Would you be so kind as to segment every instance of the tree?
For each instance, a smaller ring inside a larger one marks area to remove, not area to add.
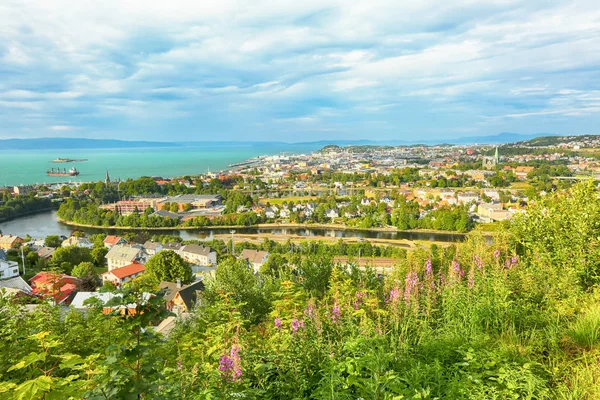
[[[44,244],[46,247],[57,248],[61,246],[62,242],[62,241],[58,235],[50,235],[45,238]]]
[[[178,212],[179,210],[179,204],[175,202],[174,202],[170,204],[170,211],[174,213]]]
[[[83,262],[92,262],[91,254],[89,249],[75,246],[70,246],[68,247],[61,247],[57,249],[54,253],[52,257],[52,264],[57,267],[59,267],[64,270],[65,273],[70,274],[74,266],[79,264]]]
[[[170,250],[161,251],[149,259],[146,265],[146,273],[153,277],[158,281],[162,281],[175,282],[179,279],[183,283],[191,283],[194,279],[190,265],[186,262],[176,253]]]
[[[74,267],[71,274],[76,277],[80,278],[78,286],[78,290],[85,291],[93,291],[99,286],[100,280],[98,275],[95,270],[94,265],[90,262],[83,262]]]
[[[106,263],[106,259],[105,257],[108,252],[107,248],[103,246],[104,247],[96,247],[91,250],[91,257],[92,261],[96,267],[102,268],[105,267]]]

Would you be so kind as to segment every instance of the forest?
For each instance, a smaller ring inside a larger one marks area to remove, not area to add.
[[[145,300],[141,293],[157,290],[138,278],[125,287],[113,305],[136,304],[137,314],[123,316],[117,311],[104,316],[99,306],[84,313],[44,304],[31,311],[4,297],[0,301],[0,397],[8,399],[140,399],[587,399],[600,399],[600,204],[597,190],[590,181],[574,185],[569,191],[545,196],[496,235],[491,243],[475,232],[463,243],[447,247],[424,248],[406,253],[389,273],[382,277],[370,270],[335,265],[328,254],[298,254],[280,258],[256,274],[244,263],[226,255],[221,258],[214,277],[206,280],[200,303],[189,318],[180,321],[168,337],[156,333],[151,327],[167,315],[160,293]]]

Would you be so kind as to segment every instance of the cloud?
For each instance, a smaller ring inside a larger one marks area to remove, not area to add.
[[[393,0],[352,1],[332,0],[274,0],[201,2],[190,0],[79,1],[7,0],[0,9],[0,137],[42,129],[57,133],[77,126],[76,132],[87,136],[151,139],[215,138],[241,140],[248,139],[302,141],[301,132],[312,138],[366,138],[397,139],[404,135],[450,137],[461,131],[489,135],[499,131],[587,133],[599,125],[600,12],[594,0],[532,2],[524,0],[472,0],[400,2]]]
[[[63,125],[55,125],[50,127],[50,130],[55,131],[70,131],[74,129],[74,127],[73,126]]]

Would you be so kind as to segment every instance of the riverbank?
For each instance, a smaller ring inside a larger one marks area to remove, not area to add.
[[[276,223],[264,224],[259,224],[247,226],[243,225],[225,225],[203,226],[202,227],[192,226],[160,227],[140,227],[118,226],[101,226],[77,223],[71,221],[67,221],[57,217],[58,222],[67,226],[92,229],[98,229],[124,231],[174,231],[197,230],[204,230],[208,231],[213,230],[229,229],[233,230],[240,229],[315,229],[324,230],[347,231],[379,232],[390,233],[418,233],[442,235],[451,235],[466,236],[466,233],[455,231],[445,231],[429,229],[399,230],[393,227],[377,228],[360,228],[337,224],[304,224],[292,223],[280,224]]]
[[[2,223],[16,220],[17,219],[30,216],[37,214],[46,212],[51,211],[55,211],[59,207],[48,207],[50,208],[46,208],[38,210],[31,211],[23,213],[21,213],[18,215],[12,216],[8,218],[0,219],[0,223]]]

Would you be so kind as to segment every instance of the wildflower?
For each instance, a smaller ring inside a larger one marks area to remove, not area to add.
[[[518,258],[515,256],[514,255],[511,259],[511,265],[513,266],[517,264],[518,262]]]
[[[230,357],[225,354],[224,354],[220,356],[219,365],[219,371],[221,371],[221,377],[225,379],[229,379],[231,371],[232,371],[233,367],[233,361]]]
[[[474,284],[474,279],[473,277],[469,277],[468,282],[468,288],[471,289],[473,288],[475,283]]]
[[[312,304],[308,304],[304,311],[304,313],[308,318],[312,319],[314,316],[314,310],[315,312],[314,305]]]
[[[277,329],[281,329],[282,327],[282,322],[280,318],[279,317],[275,318],[274,323],[274,324]]]
[[[183,369],[183,362],[180,360],[178,360],[177,363],[177,370],[180,371]]]
[[[501,253],[499,249],[496,249],[493,254],[493,255],[496,259],[500,257]]]
[[[240,347],[238,344],[234,344],[230,351],[230,358],[232,362],[232,380],[235,382],[241,379],[242,375],[241,360],[239,353]]]
[[[482,259],[477,255],[474,256],[474,261],[475,261],[479,270],[481,270],[483,268],[484,264]]]
[[[408,274],[407,275],[405,285],[404,299],[407,306],[410,304],[410,299],[411,295],[417,286],[418,280],[418,276],[416,272],[412,272]]]
[[[360,306],[360,303],[358,301],[354,301],[353,304],[353,306],[355,310],[359,310]]]
[[[428,277],[433,275],[432,262],[430,258],[426,261],[426,274]]]
[[[452,266],[453,272],[453,274],[459,278],[459,279],[463,277],[464,277],[464,272],[461,268],[460,265],[457,260],[453,260]]]
[[[299,328],[304,328],[304,322],[303,320],[293,319],[291,324],[291,328],[293,333],[297,332]]]
[[[335,304],[332,310],[331,320],[335,323],[340,319],[341,315],[341,311],[339,305]]]
[[[389,303],[395,303],[400,297],[400,292],[398,288],[394,288],[390,290],[389,296],[386,302]]]

